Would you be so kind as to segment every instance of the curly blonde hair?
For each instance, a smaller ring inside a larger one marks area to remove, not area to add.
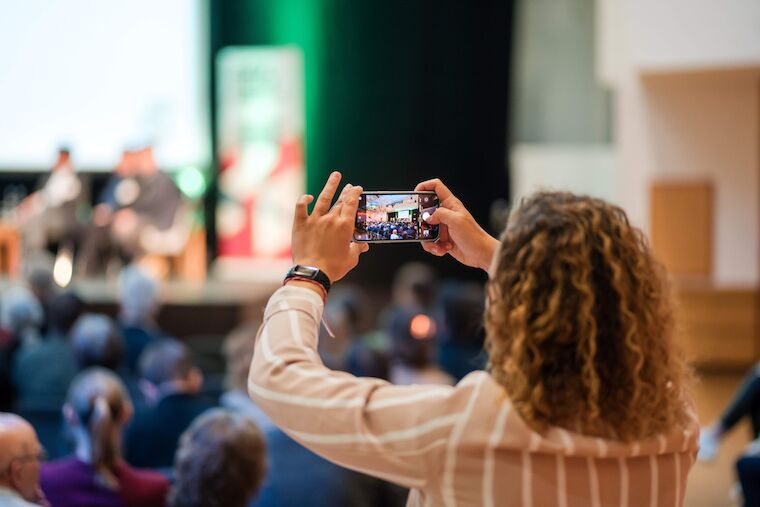
[[[624,210],[598,199],[566,193],[539,193],[524,201],[503,233],[489,283],[489,304],[485,315],[490,370],[495,380],[505,388],[515,408],[530,427],[542,433],[551,426],[560,426],[589,435],[627,441],[647,438],[667,431],[687,421],[687,395],[691,381],[690,370],[674,343],[674,321],[670,292],[662,266],[654,259],[643,233],[629,224]]]

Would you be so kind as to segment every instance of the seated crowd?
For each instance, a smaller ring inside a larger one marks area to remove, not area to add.
[[[369,239],[376,240],[401,240],[414,239],[419,237],[419,226],[410,221],[398,220],[400,221],[382,222],[374,223],[367,226]]]
[[[136,265],[123,269],[119,279],[119,312],[115,320],[104,314],[88,312],[87,304],[73,291],[56,291],[50,278],[36,271],[26,285],[6,289],[0,301],[0,504],[6,495],[19,505],[86,506],[278,506],[400,506],[406,504],[407,489],[335,465],[303,447],[277,427],[245,392],[259,322],[242,324],[217,345],[227,364],[223,390],[204,384],[204,372],[196,365],[191,348],[162,330],[155,321],[159,304],[157,281]],[[325,311],[336,332],[335,339],[323,340],[322,361],[340,370],[391,380],[399,384],[426,383],[453,384],[471,370],[482,368],[482,288],[477,285],[439,291],[450,299],[438,302],[435,275],[425,264],[409,264],[397,273],[391,305],[377,317],[376,327],[367,297],[355,287],[336,288]],[[468,347],[479,352],[450,354],[446,372],[436,362],[448,349],[461,351]],[[462,296],[480,290],[480,304],[471,305]],[[39,463],[45,454],[52,461]]]

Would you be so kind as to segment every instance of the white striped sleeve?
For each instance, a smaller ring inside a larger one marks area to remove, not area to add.
[[[333,462],[413,488],[421,488],[436,480],[450,433],[464,410],[472,390],[471,383],[458,386],[394,386],[383,380],[355,377],[346,373],[331,371],[323,365],[316,354],[322,299],[315,293],[306,288],[286,286],[274,293],[267,307],[259,333],[249,376],[249,393],[253,400],[286,432],[305,446]]]

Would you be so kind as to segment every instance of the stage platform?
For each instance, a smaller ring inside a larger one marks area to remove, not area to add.
[[[202,282],[170,280],[160,282],[160,299],[161,305],[157,318],[159,324],[164,330],[180,339],[194,338],[199,336],[220,337],[244,321],[259,318],[270,295],[281,285],[283,276],[288,267],[270,265],[268,268],[239,266],[234,269],[213,269],[208,279]],[[118,314],[118,277],[75,278],[65,290],[75,290],[86,303],[86,311],[104,313],[114,317]],[[0,295],[7,287],[22,283],[20,279],[0,278]]]

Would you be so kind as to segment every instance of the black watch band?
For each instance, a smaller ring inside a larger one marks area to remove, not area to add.
[[[295,265],[290,269],[285,277],[285,280],[292,278],[303,278],[313,280],[317,282],[323,286],[326,293],[330,291],[331,283],[327,275],[318,268],[313,266],[299,265]]]

